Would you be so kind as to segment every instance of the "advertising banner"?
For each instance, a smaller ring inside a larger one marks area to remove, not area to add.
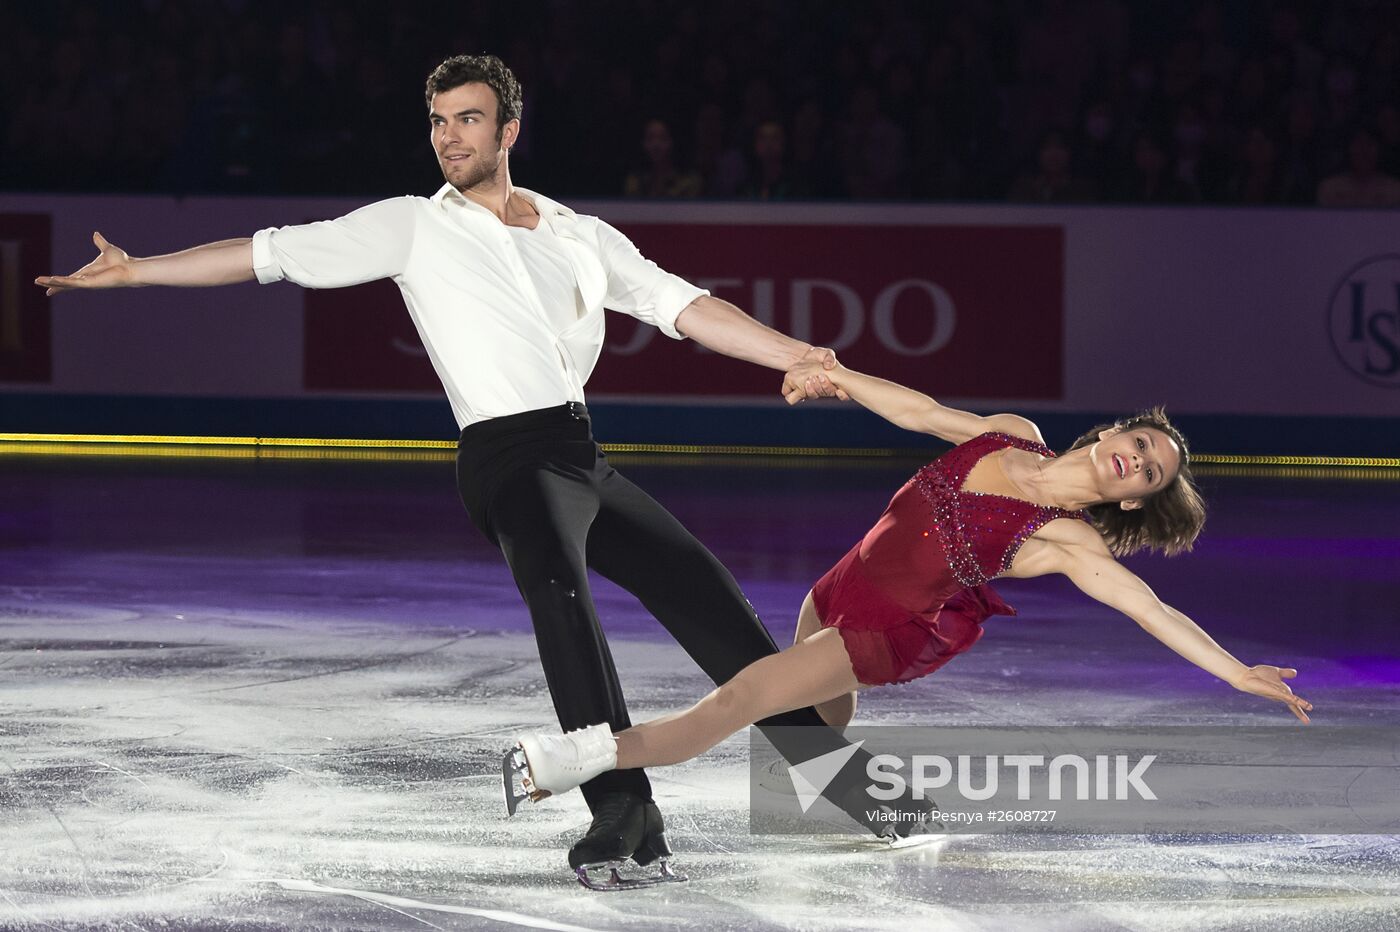
[[[847,365],[935,392],[1054,400],[1063,394],[1064,231],[1054,226],[1021,226],[686,225],[631,222],[620,226],[648,258],[795,338],[835,349]],[[437,390],[437,382],[395,286],[387,281],[350,288],[306,293],[306,389],[316,390],[391,391]],[[625,315],[609,314],[604,355],[588,385],[591,392],[622,395],[770,396],[777,390],[773,371],[720,359],[692,341],[675,341]]]
[[[901,204],[726,204],[608,201],[569,205],[619,227],[652,260],[796,338],[835,348],[845,363],[975,410],[1081,413],[1125,412],[1161,402],[1175,414],[1287,417],[1400,417],[1400,260],[1393,212],[1360,210]],[[397,289],[387,281],[349,289],[308,291],[287,283],[196,289],[137,289],[46,298],[30,279],[46,271],[71,272],[92,259],[94,229],[134,255],[155,255],[283,224],[340,216],[363,204],[355,199],[198,198],[2,195],[0,213],[0,391],[241,398],[442,398],[441,390]],[[781,406],[776,372],[712,354],[693,341],[676,341],[622,314],[609,314],[605,350],[586,389],[589,402]],[[1269,446],[1294,450],[1297,440],[1284,437]]]

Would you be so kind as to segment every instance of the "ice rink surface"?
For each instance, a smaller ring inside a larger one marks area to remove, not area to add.
[[[499,756],[517,730],[554,726],[527,618],[503,563],[456,504],[450,462],[68,458],[0,455],[0,929],[708,929],[1383,930],[1400,928],[1400,836],[957,836],[939,848],[887,851],[853,838],[772,838],[748,832],[748,741],[740,735],[695,762],[651,772],[684,884],[613,894],[589,893],[572,880],[564,854],[589,821],[578,795],[544,801],[507,820],[499,791]],[[1213,517],[1194,556],[1134,559],[1133,569],[1243,660],[1298,666],[1297,690],[1316,704],[1315,726],[1393,723],[1400,686],[1400,482],[1229,477],[1204,482]],[[1009,581],[997,586],[1021,616],[991,619],[978,647],[929,679],[863,694],[858,722],[909,724],[1292,724],[1287,712],[1213,681],[1124,620],[1057,581]],[[668,506],[733,570],[779,643],[788,642],[804,591],[866,529],[916,464],[618,462],[619,467]],[[599,580],[594,590],[635,720],[691,703],[711,685],[628,595]]]

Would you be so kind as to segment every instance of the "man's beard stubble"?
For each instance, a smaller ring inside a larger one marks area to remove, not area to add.
[[[495,178],[500,166],[500,159],[499,154],[493,153],[494,157],[490,163],[477,160],[475,165],[466,177],[454,185],[461,194]]]

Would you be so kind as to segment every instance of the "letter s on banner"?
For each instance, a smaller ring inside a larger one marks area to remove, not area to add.
[[[881,344],[890,351],[903,356],[925,356],[936,352],[948,344],[954,334],[956,323],[956,312],[954,303],[947,291],[935,283],[921,279],[902,279],[883,288],[877,296],[872,308],[873,328]],[[910,289],[917,289],[926,293],[932,302],[933,318],[932,334],[923,345],[911,347],[903,344],[895,331],[894,316],[896,301],[903,292]]]

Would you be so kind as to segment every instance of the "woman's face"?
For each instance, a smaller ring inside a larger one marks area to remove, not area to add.
[[[1165,432],[1149,427],[1140,427],[1123,430],[1108,430],[1101,432],[1099,442],[1091,446],[1089,457],[1095,473],[1099,490],[1105,500],[1120,502],[1125,509],[1140,508],[1145,498],[1166,488],[1176,477],[1180,470],[1181,450]]]

